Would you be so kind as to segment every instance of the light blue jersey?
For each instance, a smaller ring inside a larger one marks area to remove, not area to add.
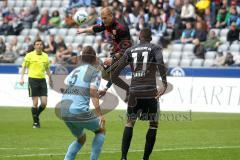
[[[101,72],[91,65],[87,64],[85,64],[78,67],[71,72],[66,78],[64,82],[68,87],[64,94],[63,93],[62,101],[67,100],[72,101],[69,105],[69,112],[72,114],[78,114],[89,111],[90,95],[90,86],[95,88],[98,89],[101,81]]]

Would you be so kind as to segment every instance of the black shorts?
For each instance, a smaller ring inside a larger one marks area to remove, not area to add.
[[[153,98],[137,98],[134,104],[136,105],[128,104],[127,115],[128,119],[131,120],[138,120],[136,119],[143,120],[154,121],[158,121],[159,117],[159,103],[157,99]],[[131,97],[130,95],[129,99]]]
[[[28,81],[28,87],[29,93],[29,97],[33,97],[38,96],[38,97],[43,96],[47,96],[47,85],[46,80],[45,78],[41,79],[35,78],[29,78]]]

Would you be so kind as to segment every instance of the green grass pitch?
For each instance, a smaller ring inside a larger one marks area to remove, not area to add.
[[[170,119],[165,118],[161,119],[156,142],[153,152],[150,158],[152,160],[240,160],[240,114],[205,113],[192,113],[191,118],[182,116],[182,119],[174,120],[170,117]],[[56,117],[53,109],[47,109],[41,116],[41,120],[42,128],[38,129],[32,129],[32,120],[29,108],[0,108],[0,160],[62,160],[69,144],[75,139],[66,127],[63,122]],[[106,124],[107,131],[106,138],[100,160],[120,160],[121,139],[125,121],[124,116],[124,111],[114,111],[106,114],[107,126]],[[148,127],[148,123],[138,121],[134,129],[134,135],[128,157],[129,160],[140,160],[143,154],[143,150],[145,141],[145,134]],[[87,142],[77,157],[78,160],[85,160],[89,159],[93,134],[87,131]],[[164,112],[165,115],[172,116],[183,115],[190,116],[189,113]]]

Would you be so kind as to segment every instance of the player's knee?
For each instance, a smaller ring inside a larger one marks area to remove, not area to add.
[[[136,122],[132,120],[128,120],[128,121],[125,126],[128,127],[134,127],[135,123]]]
[[[149,128],[153,129],[157,129],[158,127],[158,122],[157,121],[153,121],[149,123]]]
[[[43,103],[45,102],[41,103],[41,105],[44,109],[47,105],[47,103]]]
[[[86,139],[86,134],[82,135],[82,136],[78,138],[78,142],[82,145],[85,143]]]
[[[105,134],[106,132],[105,128],[100,128],[99,130],[95,131],[95,134],[99,134],[100,133]]]

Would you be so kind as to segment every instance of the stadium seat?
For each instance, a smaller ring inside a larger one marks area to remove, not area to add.
[[[66,43],[72,43],[74,38],[73,36],[66,36],[64,39]]]
[[[51,16],[53,12],[57,10],[58,12],[59,9],[55,7],[51,7],[50,9],[49,7],[49,13]]]
[[[58,35],[60,35],[64,37],[68,34],[68,29],[64,28],[60,28],[58,31]]]
[[[192,64],[193,67],[201,67],[203,63],[203,59],[193,59]]]
[[[227,34],[229,30],[228,28],[224,28],[226,29],[222,29],[220,32],[220,37],[227,37]]]
[[[84,43],[93,44],[95,39],[95,36],[94,36],[89,35],[84,38]]]
[[[15,13],[19,13],[22,8],[20,7],[14,7],[14,9]]]
[[[195,45],[193,44],[187,44],[183,45],[183,51],[193,52]]]
[[[131,36],[132,35],[136,35],[137,34],[137,30],[135,28],[131,28],[130,31]]]
[[[25,38],[25,36],[21,35],[19,35],[18,38],[18,43],[23,43]]]
[[[158,36],[152,36],[152,41],[150,41],[154,44],[159,44],[159,41],[160,37]]]
[[[64,0],[60,1],[61,3],[61,7],[62,7],[66,8],[68,5],[69,4],[69,0]]]
[[[84,36],[82,35],[77,35],[79,36],[75,36],[74,41],[74,43],[82,44],[84,41]]]
[[[57,28],[53,28],[48,30],[51,35],[57,35],[58,33],[58,29]]]
[[[21,65],[23,61],[23,57],[19,57],[15,60],[14,64]]]
[[[205,67],[209,67],[213,66],[214,62],[214,59],[206,59],[204,62],[203,66]]]
[[[8,2],[8,7],[13,8],[14,8],[15,4],[15,0],[11,0],[9,1]]]
[[[229,49],[231,52],[239,52],[240,50],[240,45],[236,43],[234,44],[232,44]]]
[[[173,51],[170,55],[170,59],[180,59],[182,53],[178,51]]]
[[[30,29],[24,29],[21,31],[21,35],[28,36],[26,35],[30,35],[29,34]]]
[[[5,42],[10,43],[14,37],[17,37],[14,35],[9,35],[7,36],[6,37]]]
[[[30,35],[35,36],[38,34],[39,34],[39,30],[35,28],[32,28],[29,33]]]
[[[209,51],[205,53],[205,59],[214,59],[216,57],[217,53],[216,51]]]
[[[169,59],[168,64],[169,67],[174,67],[178,66],[179,63],[179,59]]]
[[[24,3],[26,2],[22,0],[17,0],[15,3],[15,7],[19,7],[19,8],[23,7]]]
[[[226,52],[227,51],[229,47],[229,43],[225,43],[221,45],[218,47],[218,52]]]
[[[182,53],[182,58],[185,59],[192,58],[196,58],[196,57],[193,52],[185,51],[183,52]]]
[[[37,2],[37,6],[40,8],[42,8],[43,1],[39,1],[39,0]]]
[[[27,0],[26,2],[25,0],[24,7],[30,7],[32,5],[32,1]]]
[[[91,43],[83,43],[83,47],[89,46],[93,46],[92,45]]]
[[[183,67],[189,67],[191,65],[191,61],[193,60],[190,59],[182,59],[180,63],[180,66]]]
[[[52,4],[52,1],[50,0],[45,0],[43,3],[43,7],[51,8]]]
[[[183,44],[173,44],[172,47],[172,51],[177,51],[181,52],[183,48]]]
[[[56,8],[60,7],[61,3],[61,0],[56,0],[52,1],[52,7],[56,7]]]
[[[68,31],[68,35],[71,36],[76,36],[77,32],[77,29],[75,28],[70,28]]]

